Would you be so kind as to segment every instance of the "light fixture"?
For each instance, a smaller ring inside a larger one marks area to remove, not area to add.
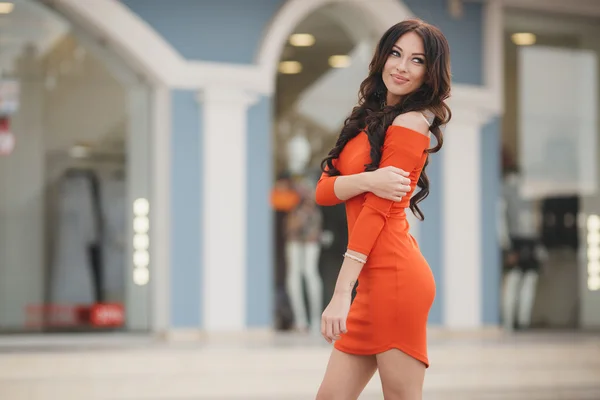
[[[149,247],[149,236],[146,234],[135,234],[134,237],[133,242],[133,246],[135,250],[147,250]]]
[[[134,231],[133,240],[133,246],[134,250],[133,257],[133,280],[136,285],[141,286],[148,284],[150,278],[149,263],[150,265],[149,243],[149,215],[150,205],[148,200],[144,198],[138,198],[133,203],[133,211],[134,215],[133,224]]]
[[[600,217],[597,215],[589,215],[587,219],[587,226],[589,231],[596,231],[600,230]]]
[[[296,61],[282,61],[279,65],[279,72],[283,74],[297,74],[301,72],[302,70],[302,65],[300,62]]]
[[[133,280],[136,285],[140,286],[144,286],[148,284],[150,279],[149,269],[135,269],[133,272]]]
[[[347,55],[334,55],[329,57],[329,65],[333,68],[347,68],[351,63],[351,57]]]
[[[597,215],[590,215],[587,219],[587,286],[589,291],[596,291],[600,290],[600,217]]]
[[[0,14],[8,14],[12,12],[14,8],[14,4],[10,2],[0,2]]]
[[[536,43],[536,35],[532,33],[524,32],[520,32],[522,33],[515,33],[511,35],[511,38],[513,42],[517,45],[523,46],[532,45]]]
[[[139,198],[134,201],[133,205],[134,215],[139,216],[146,216],[149,212],[149,203],[147,199],[143,198]]]
[[[315,42],[315,38],[312,34],[302,33],[295,33],[297,34],[292,34],[289,39],[289,41],[292,46],[299,47],[308,47],[313,46]]]
[[[72,158],[81,159],[89,157],[90,153],[90,147],[86,145],[79,144],[72,146],[69,150],[69,154]]]
[[[134,253],[133,258],[133,262],[135,267],[138,268],[147,268],[149,264],[149,254],[147,250],[136,250]]]
[[[135,233],[146,234],[149,230],[149,221],[147,217],[135,217],[133,227],[134,225],[134,231]]]

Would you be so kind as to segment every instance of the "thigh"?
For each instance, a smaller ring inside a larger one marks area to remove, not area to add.
[[[325,374],[317,395],[316,400],[356,400],[374,374],[377,368],[377,362],[375,356],[364,356],[348,354],[333,348]]]
[[[422,391],[426,367],[423,363],[397,349],[391,349],[376,356],[377,364],[382,385],[385,400],[422,400]]]

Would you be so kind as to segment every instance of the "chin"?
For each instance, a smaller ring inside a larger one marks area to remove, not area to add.
[[[402,98],[411,93],[411,91],[401,90],[388,90],[388,92],[398,99],[399,102]]]
[[[386,85],[388,92],[397,97],[403,97],[415,91],[417,89],[413,88],[402,88],[392,87],[390,88],[391,84],[390,86]]]
[[[401,97],[405,96],[411,92],[409,91],[403,91],[398,90],[394,91],[390,91],[390,93],[391,93],[395,96]]]

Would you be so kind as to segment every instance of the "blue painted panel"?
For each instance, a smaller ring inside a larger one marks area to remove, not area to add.
[[[495,119],[482,129],[481,144],[481,229],[482,251],[481,255],[482,275],[482,320],[484,324],[498,324],[500,320],[500,303],[501,269],[497,223],[497,204],[500,194],[500,178],[501,174],[500,167],[500,150],[501,146],[500,137],[500,119]]]
[[[248,326],[271,326],[273,318],[273,297],[274,291],[272,249],[273,243],[273,229],[272,212],[269,201],[272,171],[271,128],[272,101],[270,97],[264,97],[249,110],[248,127],[248,140],[247,159],[248,163],[247,178],[248,213],[247,230],[247,300],[246,309]]]
[[[203,236],[200,227],[200,212],[202,208],[201,179],[201,158],[200,145],[201,141],[199,108],[195,91],[178,91],[172,91],[172,156],[171,183],[172,187],[171,256],[171,323],[174,328],[200,327],[201,323],[202,299],[201,248]]]
[[[187,59],[234,63],[253,63],[265,31],[276,12],[285,1],[281,0],[207,0],[123,0],[121,1],[142,18],[160,34],[179,52]]]
[[[444,297],[443,282],[444,278],[443,259],[443,225],[442,210],[444,185],[441,168],[443,161],[443,156],[444,148],[440,152],[430,156],[430,161],[426,171],[430,181],[430,193],[428,197],[420,203],[420,207],[425,215],[425,220],[420,222],[419,237],[419,246],[431,269],[435,277],[436,283],[436,297],[429,314],[429,324],[441,324],[443,320],[443,305]]]
[[[416,16],[440,28],[449,42],[451,53],[451,65],[454,82],[479,85],[483,84],[483,29],[482,25],[483,5],[475,2],[463,2],[464,16],[454,19],[448,12],[448,0],[404,0],[404,2]]]

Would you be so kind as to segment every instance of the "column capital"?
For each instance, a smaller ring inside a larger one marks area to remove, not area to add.
[[[257,103],[260,97],[259,94],[240,88],[216,86],[210,87],[210,86],[197,91],[197,99],[199,103],[206,104],[229,104],[232,106],[242,106],[249,107]]]
[[[479,127],[486,124],[493,118],[501,114],[495,107],[493,93],[485,88],[479,86],[469,85],[458,85],[452,90],[452,94],[448,102],[452,112],[452,119],[449,123],[472,125]]]

